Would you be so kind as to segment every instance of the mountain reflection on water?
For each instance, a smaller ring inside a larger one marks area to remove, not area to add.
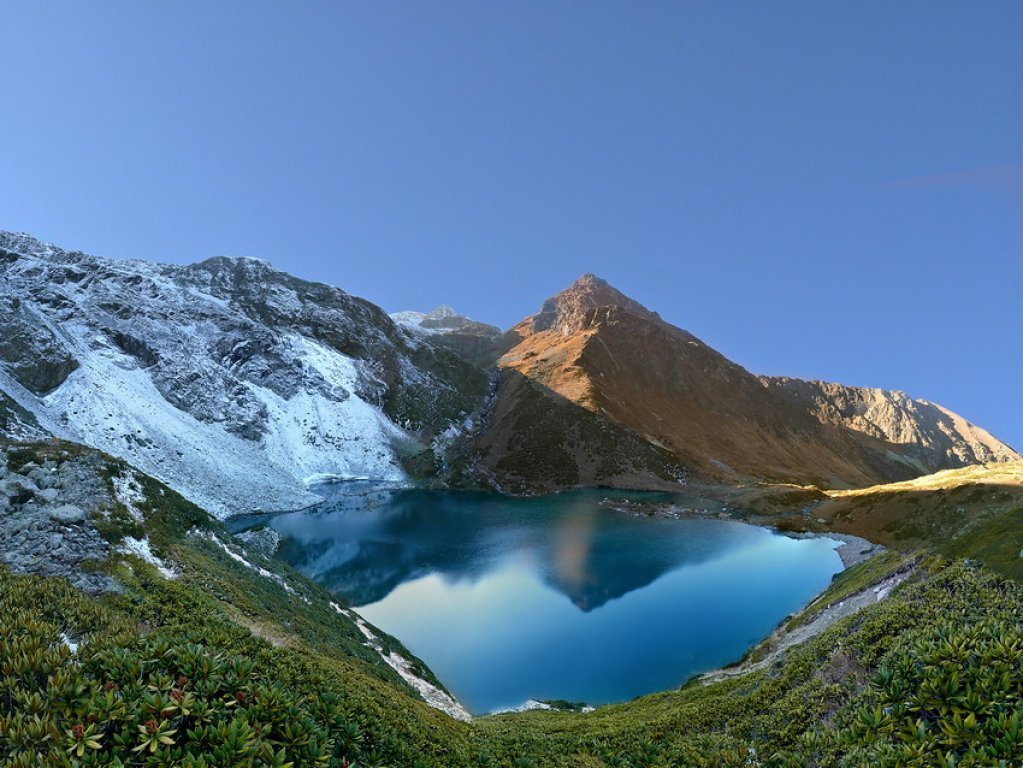
[[[671,497],[661,494],[582,489],[538,498],[510,498],[483,493],[383,489],[352,484],[338,484],[317,490],[331,493],[332,498],[316,508],[274,517],[269,524],[283,536],[279,556],[356,606],[378,602],[404,582],[435,573],[452,582],[478,579],[514,555],[529,555],[542,581],[566,596],[579,608],[587,612],[647,584],[684,563],[699,563],[739,544],[755,530],[745,526],[722,526],[716,522],[689,521],[695,526],[712,526],[715,536],[682,535],[678,521],[640,519],[600,506],[606,498],[661,501]]]
[[[730,662],[825,587],[841,565],[832,540],[793,540],[766,529],[723,520],[669,520],[634,516],[608,508],[605,498],[665,501],[669,496],[588,489],[535,498],[512,498],[480,493],[384,489],[365,483],[346,483],[317,489],[331,498],[319,507],[258,520],[282,534],[279,556],[352,603],[365,618],[397,638],[430,666],[451,692],[476,714],[518,705],[530,698],[607,703],[677,686],[696,673]]]

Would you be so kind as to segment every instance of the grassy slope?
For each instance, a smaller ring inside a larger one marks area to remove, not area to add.
[[[125,593],[96,603],[58,581],[0,575],[0,706],[0,766],[69,765],[81,741],[73,726],[102,728],[99,747],[83,746],[83,765],[110,764],[116,752],[127,765],[255,765],[358,765],[525,766],[968,765],[1016,764],[1023,759],[1023,674],[1020,588],[983,568],[931,559],[889,599],[843,620],[771,668],[707,687],[695,685],[582,714],[542,712],[484,718],[465,726],[422,704],[363,643],[352,623],[329,608],[330,595],[278,562],[264,563],[293,587],[296,595],[231,559],[211,542],[185,534],[195,526],[226,536],[204,513],[153,481],[146,481],[145,530],[155,552],[180,568],[182,577],[169,582],[143,561],[119,555],[96,567],[111,569],[126,586]],[[185,692],[203,700],[207,722],[165,706],[189,660],[184,651],[210,661],[215,670],[205,675],[188,672]],[[837,600],[898,565],[897,557],[864,563],[838,579],[822,602]],[[135,752],[146,740],[147,721],[168,722],[175,743]],[[105,535],[138,534],[129,516],[114,515]],[[919,705],[911,713],[880,702],[917,696]],[[999,743],[996,734],[1013,733],[1010,720],[1019,712],[1021,737]],[[993,512],[971,535],[987,539],[986,528],[1006,518]],[[113,680],[120,709],[113,718],[104,699]],[[76,657],[64,649],[61,632],[81,643]],[[996,663],[1007,664],[1001,677],[980,672]],[[964,676],[950,682],[949,657]],[[992,663],[992,652],[1016,661]],[[111,476],[124,470],[118,462],[109,463]],[[912,750],[927,756],[912,764]],[[969,754],[989,747],[998,754]]]
[[[111,571],[126,588],[123,593],[92,601],[58,580],[0,574],[0,603],[30,615],[42,613],[50,642],[62,631],[80,641],[79,662],[117,646],[139,652],[142,668],[155,663],[150,646],[154,641],[178,647],[191,643],[203,644],[211,657],[236,657],[257,661],[251,685],[283,685],[294,700],[288,705],[307,715],[324,696],[338,699],[329,716],[320,717],[325,726],[321,741],[340,745],[342,733],[354,728],[359,741],[335,753],[335,763],[344,757],[366,764],[411,765],[416,761],[433,766],[468,764],[468,728],[421,702],[375,651],[363,645],[363,637],[352,621],[329,606],[338,599],[278,561],[262,560],[250,553],[250,559],[284,579],[294,592],[234,560],[212,541],[187,533],[196,529],[232,541],[224,528],[204,512],[155,481],[141,476],[146,501],[140,505],[146,518],[141,526],[119,506],[102,524],[103,535],[114,544],[124,536],[147,536],[153,551],[181,573],[171,581],[160,576],[154,567],[133,556],[116,555],[91,567]],[[18,462],[80,450],[61,446],[36,446],[11,456]],[[84,718],[82,708],[65,713],[56,728],[58,744],[67,740],[65,731]],[[0,766],[15,753],[0,719]],[[20,709],[9,692],[4,710],[4,685],[0,682],[0,714],[16,714]],[[385,646],[413,659],[397,640],[377,632]],[[125,471],[125,464],[110,458],[105,471],[111,478]],[[123,723],[130,732],[150,718],[141,716]],[[22,628],[4,624],[5,637],[18,636]],[[58,667],[75,668],[75,658],[62,658]],[[38,755],[26,765],[50,765]],[[181,726],[176,742],[183,742]],[[316,764],[299,760],[294,765]]]
[[[849,491],[828,492],[828,497],[812,514],[824,520],[823,528],[852,533],[902,550],[923,549],[935,550],[949,557],[976,558],[1004,575],[1023,581],[1023,559],[1019,557],[1023,544],[1023,461],[944,471],[906,482]]]

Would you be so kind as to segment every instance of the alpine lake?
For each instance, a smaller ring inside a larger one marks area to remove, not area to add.
[[[474,492],[395,489],[357,481],[317,486],[327,501],[307,510],[232,521],[236,531],[258,524],[271,527],[282,536],[278,556],[349,602],[362,617],[397,638],[428,665],[454,696],[476,715],[521,706],[528,700],[555,700],[598,705],[680,686],[694,675],[733,662],[826,587],[843,566],[836,549],[840,542],[825,538],[791,538],[766,528],[720,519],[669,519],[629,513],[637,503],[671,503],[672,495],[585,488],[529,499]]]

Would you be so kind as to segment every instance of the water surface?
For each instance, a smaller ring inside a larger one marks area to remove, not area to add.
[[[819,592],[842,567],[831,539],[790,539],[763,528],[718,519],[671,520],[633,516],[607,507],[606,498],[658,499],[659,495],[590,489],[525,500],[478,493],[382,489],[349,483],[317,489],[330,497],[323,506],[274,517],[268,523],[283,536],[280,557],[351,602],[366,619],[396,637],[425,662],[460,701],[476,714],[519,705],[528,699],[556,699],[601,704],[678,686],[694,674],[731,662]]]

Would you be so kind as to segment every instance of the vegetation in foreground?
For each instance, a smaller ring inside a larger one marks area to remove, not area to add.
[[[146,480],[143,528],[157,553],[179,568],[179,578],[166,580],[151,564],[125,554],[93,566],[111,571],[125,587],[123,593],[96,600],[83,595],[62,580],[16,575],[0,570],[0,765],[6,768],[61,766],[245,767],[324,766],[460,766],[473,767],[608,766],[997,766],[1023,763],[1023,587],[977,564],[930,557],[917,564],[913,578],[885,600],[840,621],[769,668],[709,686],[697,684],[586,713],[541,711],[482,718],[467,726],[425,706],[361,640],[352,624],[330,607],[331,596],[280,564],[272,566],[290,588],[234,561],[206,539],[185,535],[197,525],[218,529],[203,513],[154,482]],[[836,582],[826,600],[833,600],[899,565],[896,555],[865,562]],[[106,535],[118,537],[116,518]]]

